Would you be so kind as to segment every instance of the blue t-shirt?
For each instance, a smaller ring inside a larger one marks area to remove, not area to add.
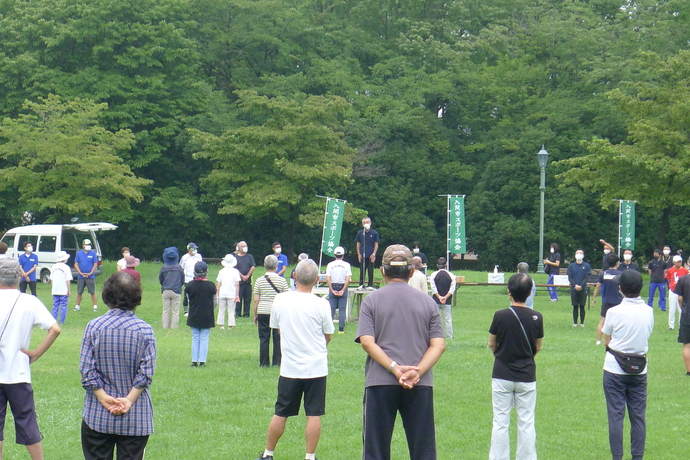
[[[32,253],[27,256],[25,252],[18,257],[18,261],[23,271],[27,272],[33,268],[33,267],[38,265],[38,258],[36,254]],[[36,281],[36,270],[29,275],[30,281]]]
[[[614,278],[622,273],[620,270],[614,269],[608,269],[601,272],[598,278],[598,283],[601,283],[602,287],[602,302],[611,305],[618,305],[622,300],[622,295],[618,289],[618,284]]]
[[[277,255],[278,262],[276,272],[280,272],[283,268],[288,266],[288,260],[286,255],[281,253],[281,254]],[[279,276],[285,277],[284,273]]]
[[[75,258],[75,263],[79,265],[79,271],[83,273],[89,273],[98,262],[98,257],[96,253],[92,250],[85,252],[81,249],[77,254]],[[95,270],[94,273],[87,278],[95,278]],[[77,277],[82,279],[84,278],[80,273]]]
[[[374,252],[374,246],[376,242],[380,242],[380,238],[378,232],[375,230],[371,229],[367,232],[365,229],[361,229],[357,234],[354,242],[358,242],[360,245],[360,252],[363,257],[371,256]]]
[[[570,283],[571,291],[575,290],[574,286],[579,285],[586,289],[586,281],[591,272],[591,267],[589,263],[583,261],[581,264],[576,263],[572,263],[568,266],[567,273]]]

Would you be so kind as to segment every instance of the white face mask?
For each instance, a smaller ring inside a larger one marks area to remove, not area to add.
[[[276,254],[280,254],[282,252],[282,248],[280,247],[276,247],[274,250]]]
[[[246,246],[242,248],[241,251],[241,252],[246,253],[248,252],[248,246]]]
[[[575,257],[577,261],[582,261],[584,257],[584,255],[579,253],[575,255]]]
[[[197,250],[196,249],[192,249],[191,253],[192,255],[196,255],[197,254]]]
[[[123,252],[123,258],[125,258],[131,255],[130,254],[129,252],[125,252],[124,254]]]
[[[92,246],[90,245],[85,245],[84,248],[85,251],[90,251],[92,248]]]
[[[663,250],[663,254],[667,256],[670,254],[670,250]]]
[[[369,230],[371,226],[371,224],[369,223],[367,223],[363,225],[366,230]]]
[[[29,253],[33,252],[33,247],[29,246],[28,245],[25,249],[25,251]]]
[[[551,248],[550,250],[550,254],[551,252],[552,254],[555,252],[554,248]]]
[[[624,260],[626,261],[630,261],[632,258],[632,254],[624,254]]]
[[[414,248],[413,251],[414,254],[418,254],[419,252],[419,248]]]
[[[608,255],[609,254],[612,252],[608,249],[604,249],[604,254]]]

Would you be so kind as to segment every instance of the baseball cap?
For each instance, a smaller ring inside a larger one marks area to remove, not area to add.
[[[345,251],[343,247],[341,246],[339,246],[334,249],[334,255],[344,255],[345,253]]]
[[[673,258],[673,262],[683,261],[682,260],[682,256],[678,255],[674,255]]]
[[[82,243],[82,245],[91,245],[92,243],[90,239],[84,239]]]
[[[188,251],[190,249],[198,249],[198,247],[194,242],[190,242],[187,246]]]
[[[406,246],[397,244],[399,245],[392,245],[387,247],[383,255],[383,265],[396,266],[408,266],[412,265],[412,260],[413,256],[410,250]]]
[[[204,273],[208,271],[208,267],[206,263],[202,261],[198,262],[197,262],[194,267],[194,272],[197,273]]]

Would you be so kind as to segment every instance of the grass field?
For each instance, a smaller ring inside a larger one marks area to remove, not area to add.
[[[264,446],[266,430],[276,395],[278,368],[262,369],[258,367],[258,340],[255,326],[243,317],[231,332],[212,329],[207,368],[190,368],[191,332],[182,322],[179,330],[161,329],[161,303],[157,275],[161,265],[145,263],[139,267],[144,287],[144,299],[136,314],[154,327],[158,345],[157,369],[151,390],[155,414],[155,432],[150,439],[146,458],[150,460],[194,459],[254,459]],[[585,328],[573,328],[569,295],[563,291],[559,302],[550,302],[545,292],[538,292],[534,307],[545,315],[544,348],[537,358],[538,388],[536,423],[539,458],[549,460],[609,459],[605,402],[601,386],[604,349],[594,343],[599,311],[589,310]],[[447,350],[435,368],[435,412],[439,460],[488,458],[492,414],[490,380],[493,360],[486,344],[493,312],[508,305],[504,287],[460,287],[457,307],[453,309],[455,339],[447,342]],[[79,347],[86,322],[107,309],[101,302],[99,313],[92,312],[90,300],[86,295],[80,312],[73,312],[74,297],[61,335],[47,354],[32,366],[36,405],[47,459],[80,459],[80,424],[83,395],[78,368]],[[655,309],[656,326],[650,341],[647,459],[688,459],[687,430],[689,423],[690,377],[686,377],[676,333],[668,330],[666,314]],[[346,335],[335,335],[329,347],[329,370],[326,414],[317,455],[322,460],[348,460],[361,458],[361,409],[365,352],[353,340],[357,324],[347,324]],[[288,428],[276,451],[277,460],[304,459],[303,416],[288,420]],[[6,459],[29,458],[24,448],[14,444],[14,426],[8,413],[3,450]],[[392,459],[408,458],[402,429],[395,428]],[[486,281],[486,273],[457,271],[469,281]],[[49,286],[39,285],[39,296],[47,306],[52,304]],[[105,274],[97,280],[99,288],[115,263],[105,263]],[[41,340],[44,332],[36,329],[33,344]],[[515,445],[515,420],[511,425],[513,452]],[[212,267],[208,279],[214,279],[219,267]],[[537,282],[546,282],[545,275],[536,275]]]

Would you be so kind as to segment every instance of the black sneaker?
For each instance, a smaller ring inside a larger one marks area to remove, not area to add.
[[[259,457],[255,460],[274,460],[274,457],[272,456],[264,456],[262,451],[261,453],[260,451]]]
[[[198,363],[196,362],[192,362],[191,367],[198,367]]]
[[[205,366],[207,364],[204,362],[199,362],[199,367]]]

